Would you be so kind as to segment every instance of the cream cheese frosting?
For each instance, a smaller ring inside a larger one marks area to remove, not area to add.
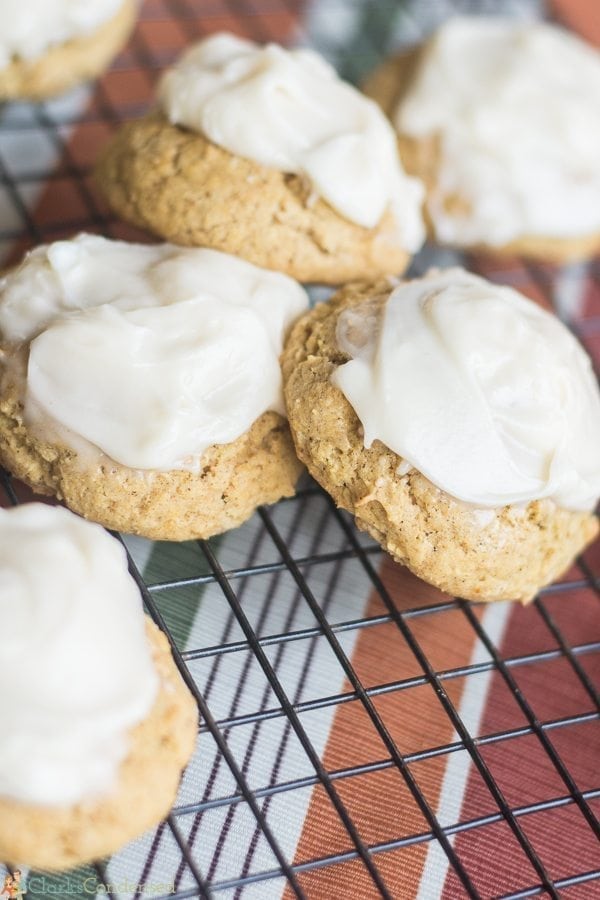
[[[451,269],[398,285],[391,293],[380,318],[367,307],[342,312],[337,324],[338,345],[353,358],[335,370],[331,379],[350,402],[362,424],[366,448],[379,439],[447,494],[483,509],[547,498],[569,510],[592,510],[600,496],[600,395],[589,357],[562,322],[510,288],[499,286],[459,269]]]
[[[417,139],[437,138],[439,150],[437,181],[427,201],[438,240],[461,245],[480,244],[501,245],[524,236],[571,238],[600,233],[600,53],[575,36],[547,23],[527,23],[483,17],[459,17],[444,24],[424,46],[416,75],[393,118],[399,132]],[[447,201],[459,198],[460,204],[447,206]]]
[[[134,469],[197,469],[206,447],[231,442],[244,433],[260,415],[270,409],[284,414],[279,356],[287,329],[308,304],[306,292],[292,279],[214,250],[127,244],[89,235],[36,248],[17,269],[0,280],[0,330],[7,345],[30,340],[24,419],[34,425],[46,418],[93,445],[116,462]]]
[[[141,722],[151,710],[158,690],[158,680],[147,641],[140,593],[128,572],[126,555],[120,544],[99,526],[85,521],[64,509],[37,503],[0,511],[0,627],[3,671],[0,687],[0,796],[36,806],[65,807],[108,793],[115,785],[119,768],[128,752],[128,731]]]
[[[424,228],[420,211],[423,194],[422,183],[405,175],[400,162],[393,129],[377,106],[349,84],[343,82],[321,57],[307,49],[288,50],[275,44],[261,46],[225,33],[211,36],[190,48],[174,68],[164,75],[159,88],[159,102],[171,122],[198,131],[214,143],[234,154],[284,172],[302,174],[309,180],[316,195],[323,197],[340,215],[367,228],[375,227],[389,208],[393,212],[404,247],[415,252],[424,240]]]
[[[94,0],[90,2],[81,0],[0,0],[0,20],[2,24],[0,31],[0,67],[6,67],[14,57],[25,60],[34,60],[52,47],[89,34],[101,26],[116,14],[124,0]]]

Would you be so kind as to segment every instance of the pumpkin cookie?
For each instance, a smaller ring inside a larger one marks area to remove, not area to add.
[[[294,451],[284,411],[278,357],[287,327],[308,306],[305,292],[293,280],[212,250],[132,245],[83,234],[76,239],[38,248],[0,282],[0,329],[3,353],[0,368],[0,461],[39,493],[54,494],[75,511],[108,527],[156,539],[179,540],[211,536],[244,522],[258,506],[292,494],[301,468]]]
[[[410,255],[420,247],[424,234],[421,215],[422,185],[404,174],[398,155],[393,131],[377,106],[348,84],[343,83],[323,60],[309,50],[288,51],[274,44],[262,47],[227,34],[214,35],[189,50],[174,69],[164,76],[158,92],[158,108],[143,119],[124,125],[102,155],[96,170],[97,183],[112,209],[124,219],[178,244],[210,247],[239,255],[256,264],[281,271],[302,281],[331,283],[404,271]]]
[[[25,0],[19,10],[14,10],[8,20],[4,20],[0,40],[0,100],[32,99],[41,100],[61,93],[81,82],[96,77],[104,71],[126,42],[136,19],[138,4],[136,0],[105,0],[99,3],[74,3],[70,0]]]
[[[164,818],[174,802],[182,770],[192,754],[197,734],[197,707],[176,668],[166,638],[143,613],[139,592],[127,569],[126,555],[118,542],[99,527],[59,508],[34,503],[10,511],[0,510],[0,571],[11,602],[0,604],[1,633],[12,636],[3,656],[7,668],[0,687],[0,711],[9,724],[0,737],[0,859],[48,870],[63,870],[107,855]]]
[[[600,128],[596,111],[600,102],[600,54],[576,37],[548,24],[465,17],[449,20],[423,45],[387,61],[366,81],[365,92],[379,103],[397,128],[400,151],[406,170],[423,181],[427,191],[425,214],[430,235],[442,244],[506,255],[519,255],[560,264],[592,257],[600,250]]]
[[[391,287],[387,282],[349,286],[301,319],[292,330],[283,355],[284,387],[289,419],[298,455],[318,482],[399,562],[406,565],[418,576],[449,593],[476,600],[531,599],[539,588],[557,578],[598,532],[598,522],[592,511],[600,492],[600,399],[587,357],[560,322],[508,288],[497,287],[458,269]]]

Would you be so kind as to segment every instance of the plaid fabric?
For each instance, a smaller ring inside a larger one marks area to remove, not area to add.
[[[126,538],[128,548],[148,587],[148,608],[170,635],[179,660],[196,684],[203,715],[197,752],[183,779],[171,818],[102,864],[57,877],[28,872],[29,897],[88,897],[108,891],[122,898],[165,895],[270,898],[450,898],[542,895],[585,900],[600,896],[599,811],[600,699],[600,551],[593,547],[562,580],[525,609],[505,603],[486,607],[454,601],[415,579],[361,535],[318,489],[308,483],[295,498],[257,514],[241,528],[213,541],[173,545]],[[553,15],[600,44],[600,9],[589,0],[556,0],[546,8],[534,0],[397,0],[229,0],[145,0],[134,39],[99,83],[40,106],[13,103],[0,112],[0,252],[6,262],[18,258],[26,247],[86,229],[134,239],[148,239],[108,215],[88,176],[98,148],[123,120],[141,114],[149,104],[156,76],[190,40],[220,28],[257,38],[310,44],[324,53],[345,76],[357,81],[392,48],[415,41],[454,11],[505,12],[514,15]],[[573,326],[596,361],[600,360],[600,274],[598,263],[557,269],[473,258],[427,247],[414,262],[414,272],[460,260],[493,280],[512,285],[557,312]],[[6,483],[3,502],[30,499],[27,489]]]

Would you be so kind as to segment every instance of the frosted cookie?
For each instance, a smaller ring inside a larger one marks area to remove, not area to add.
[[[214,250],[128,244],[82,234],[74,239],[36,248],[0,282],[0,462],[39,493],[54,494],[75,511],[106,526],[156,539],[179,540],[210,536],[242,523],[258,506],[292,494],[300,471],[284,412],[279,356],[287,328],[307,308],[307,295],[295,281]]]
[[[140,594],[128,570],[123,546],[98,526],[78,518],[65,509],[36,503],[0,512],[0,631],[3,636],[3,674],[0,683],[0,714],[5,725],[0,732],[0,860],[57,871],[108,855],[165,817],[173,804],[182,770],[192,754],[197,733],[197,709],[176,668],[166,638],[143,613]]]
[[[137,0],[95,0],[89,3],[78,0],[0,0],[0,18],[2,22],[0,33],[0,100],[27,99],[42,99],[61,93],[79,82],[96,77],[107,68],[113,58],[123,47],[132,29],[137,13]]]
[[[442,244],[526,256],[560,263],[592,257],[600,248],[600,54],[581,40],[549,24],[466,17],[449,20],[424,45],[387,62],[366,82],[365,91],[380,102],[398,131],[402,157],[407,171],[423,180],[427,187],[426,211],[430,233]]]
[[[539,588],[557,578],[599,531],[593,510],[600,494],[600,397],[588,356],[559,320],[509,288],[492,284],[456,268],[390,287],[388,283],[349,286],[302,318],[292,331],[283,356],[284,386],[288,415],[298,454],[317,481],[396,559],[426,581],[454,595],[476,600],[531,599]]]
[[[286,50],[272,43],[263,47],[227,34],[217,34],[192,47],[162,79],[158,92],[158,108],[143,119],[125,125],[101,157],[96,173],[98,183],[110,206],[123,218],[178,244],[210,247],[239,255],[258,265],[281,271],[302,281],[331,283],[404,271],[410,255],[420,247],[425,233],[421,217],[422,185],[403,173],[393,130],[375,103],[341,80],[323,60],[310,50]]]

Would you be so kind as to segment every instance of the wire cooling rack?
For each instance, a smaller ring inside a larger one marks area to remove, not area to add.
[[[449,598],[422,584],[390,561],[314,484],[306,481],[294,498],[258,512],[243,528],[217,539],[167,546],[125,537],[133,571],[150,615],[168,636],[180,671],[197,701],[201,717],[198,747],[171,815],[163,825],[103,863],[62,876],[28,872],[30,897],[110,893],[114,896],[367,898],[510,897],[600,898],[600,696],[600,553],[590,550],[560,582],[542,591],[527,610],[503,603],[487,607]],[[491,4],[401,2],[268,0],[147,0],[134,36],[109,73],[93,86],[41,105],[5,105],[0,114],[0,250],[6,260],[17,259],[26,247],[87,229],[119,237],[144,238],[113,219],[101,203],[89,178],[97,149],[123,121],[146,111],[157,75],[191,39],[227,27],[259,40],[301,40],[317,46],[349,77],[359,78],[392,44],[411,39],[454,10]],[[470,266],[555,308],[576,331],[596,361],[600,358],[600,264],[554,269],[471,258]],[[455,255],[428,248],[415,261],[413,272],[455,261]],[[31,497],[4,472],[1,481],[6,505]],[[514,2],[493,7],[535,7],[540,4]]]

